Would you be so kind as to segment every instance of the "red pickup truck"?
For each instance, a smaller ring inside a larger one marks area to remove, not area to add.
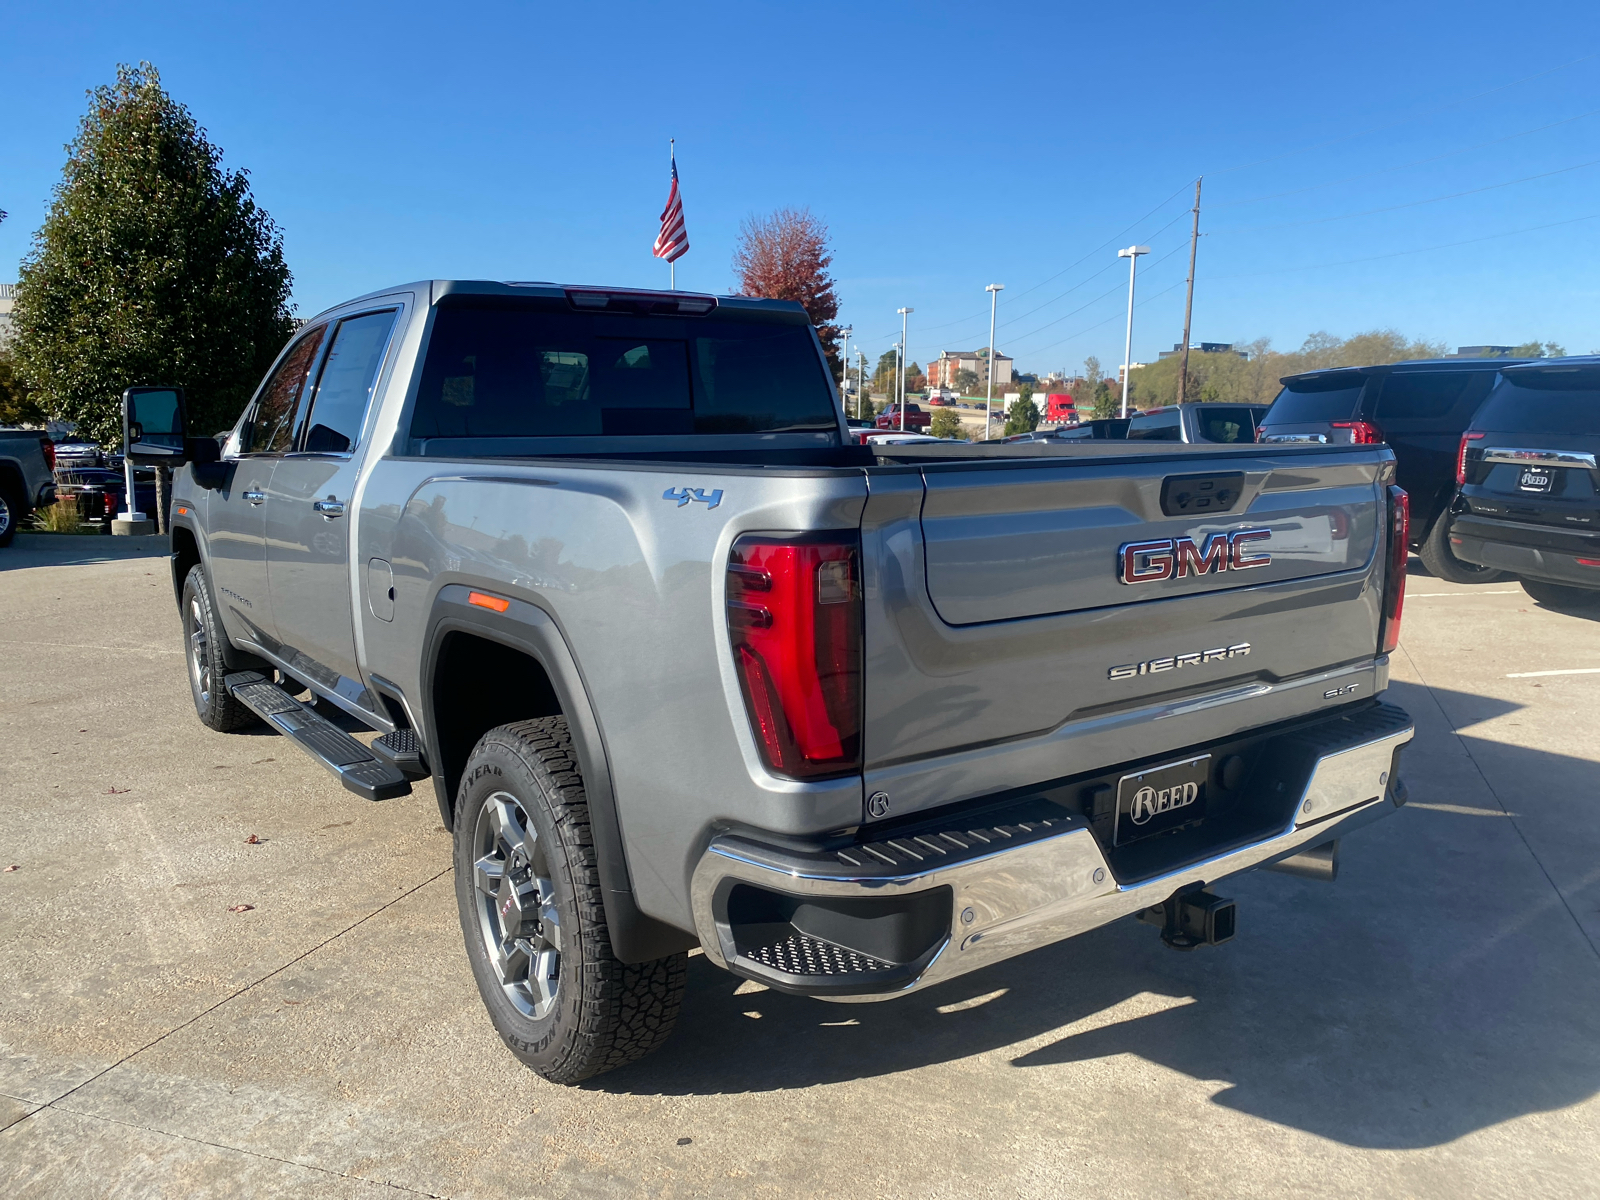
[[[915,403],[906,403],[905,409],[904,429],[908,431],[925,431],[931,424],[931,416]],[[898,430],[902,429],[899,404],[890,404],[877,418],[876,427],[881,430]]]

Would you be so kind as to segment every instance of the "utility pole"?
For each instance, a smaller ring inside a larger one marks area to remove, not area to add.
[[[1118,256],[1128,258],[1130,262],[1130,274],[1125,349],[1122,378],[1120,417],[1126,418],[1128,414],[1128,400],[1131,377],[1131,342],[1135,288],[1135,276],[1137,257],[1149,253],[1149,247],[1135,245],[1118,251]]]
[[[991,295],[991,334],[988,352],[985,424],[985,441],[991,437],[990,430],[995,352],[995,327],[998,293],[1005,285],[997,284],[986,285],[986,289]]]
[[[1186,396],[1191,330],[1192,303],[1198,233],[1202,178],[1196,179],[1196,186],[1188,280],[1183,332],[1178,403],[1184,402]]]
[[[907,315],[915,310],[909,307],[903,307],[897,310],[902,317],[902,337],[900,345],[899,380],[900,430],[904,432],[906,424],[906,368],[908,360],[907,331]]]

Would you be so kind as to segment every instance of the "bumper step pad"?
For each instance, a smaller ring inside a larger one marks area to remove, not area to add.
[[[412,787],[399,766],[375,756],[359,741],[258,673],[247,671],[228,674],[223,682],[231,694],[278,732],[284,734],[334,774],[347,789],[369,800],[383,800],[409,794]]]
[[[772,944],[744,950],[743,956],[774,970],[796,976],[810,977],[858,974],[890,970],[896,965],[857,951],[802,933],[795,933]]]

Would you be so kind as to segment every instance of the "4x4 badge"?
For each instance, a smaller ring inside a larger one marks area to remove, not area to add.
[[[716,508],[723,498],[723,489],[708,490],[697,488],[676,488],[668,487],[663,494],[663,499],[675,501],[680,508],[692,501],[705,503],[710,508]]]

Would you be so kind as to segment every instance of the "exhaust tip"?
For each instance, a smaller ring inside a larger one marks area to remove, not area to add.
[[[1339,840],[1335,839],[1267,865],[1263,869],[1331,883],[1337,878],[1339,863]]]

